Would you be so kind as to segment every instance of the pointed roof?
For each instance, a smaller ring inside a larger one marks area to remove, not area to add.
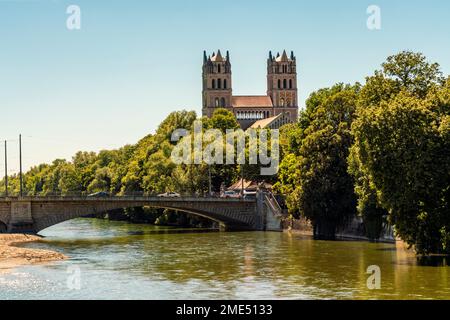
[[[211,61],[218,62],[223,62],[224,60],[221,54],[220,50],[218,50],[217,54],[214,54],[214,52],[212,58],[211,56]]]
[[[283,54],[282,55],[277,57],[276,61],[279,62],[287,62],[289,60],[287,54],[285,50],[283,50]]]
[[[267,189],[271,189],[272,187],[273,186],[269,183],[265,182],[259,182],[252,180],[248,180],[244,179],[242,182],[242,178],[227,188],[227,190],[241,191],[242,187],[243,184],[244,189],[248,191],[255,190],[259,189],[258,188],[258,187]]]
[[[283,113],[281,113],[275,116],[263,119],[257,121],[251,125],[251,128],[256,129],[260,128],[263,129],[267,127],[275,121],[283,116]]]

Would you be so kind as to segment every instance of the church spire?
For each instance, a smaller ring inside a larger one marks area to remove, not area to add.
[[[216,55],[216,57],[215,61],[222,61],[223,59],[222,55],[221,54],[220,49],[219,49]]]

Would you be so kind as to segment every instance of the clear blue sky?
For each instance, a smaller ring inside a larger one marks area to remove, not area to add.
[[[111,1],[91,0],[0,0],[0,139],[17,139],[19,132],[24,135],[24,167],[59,158],[70,158],[78,150],[98,150],[118,147],[135,141],[152,131],[172,111],[185,108],[201,113],[201,67],[203,50],[231,50],[234,94],[266,94],[266,62],[268,51],[294,50],[297,57],[300,100],[301,108],[311,91],[340,82],[364,81],[364,77],[370,74],[390,55],[406,49],[423,52],[429,59],[440,63],[445,74],[450,74],[450,3],[446,0],[423,1],[407,0],[356,0],[274,1],[252,0],[202,1],[160,0],[156,1],[120,0]],[[372,32],[366,28],[367,8],[371,3],[381,7],[382,30]],[[81,7],[81,30],[69,31],[66,27],[66,7],[75,3]],[[16,141],[10,141],[10,172],[18,170]],[[3,170],[3,157],[0,157],[0,170]]]

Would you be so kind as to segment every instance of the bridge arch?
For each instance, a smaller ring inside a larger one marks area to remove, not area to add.
[[[78,218],[87,217],[97,213],[106,213],[113,210],[122,209],[138,208],[140,207],[129,206],[131,207],[119,208],[115,208],[105,211],[97,211],[90,213],[81,214],[78,216],[68,216],[65,214],[58,214],[50,216],[38,222],[40,223],[36,225],[35,229],[36,233],[44,230],[48,228],[64,222]],[[213,217],[208,213],[191,210],[169,207],[155,206],[147,206],[156,209],[168,209],[200,217],[202,217],[215,222],[219,224],[220,229],[227,229],[227,221],[221,220],[217,218]],[[1,221],[0,223],[0,234],[1,232]]]
[[[205,218],[209,220],[211,220],[220,224],[224,224],[227,222],[222,219],[217,218],[206,212],[204,212],[196,210],[192,210],[175,208],[166,206],[167,207],[155,206],[149,205],[148,207],[154,208],[157,209],[170,209],[170,210],[182,212],[190,214],[196,216]]]
[[[37,199],[31,201],[31,211],[33,219],[33,232],[38,232],[62,222],[76,218],[88,216],[93,214],[102,213],[114,210],[147,206],[154,208],[161,208],[184,212],[209,219],[218,222],[222,229],[256,230],[259,220],[257,217],[256,200],[246,201],[235,199],[193,198],[187,199],[180,198],[172,199],[151,198],[131,199],[110,198],[98,199],[72,199],[57,198],[53,200],[41,200]]]

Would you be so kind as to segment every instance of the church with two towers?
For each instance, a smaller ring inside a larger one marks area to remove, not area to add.
[[[296,122],[298,114],[298,96],[296,62],[296,58],[292,51],[289,57],[285,51],[280,55],[273,56],[271,51],[267,60],[267,91],[266,95],[254,95],[236,96],[232,94],[232,76],[230,56],[228,50],[224,57],[219,50],[208,56],[204,50],[203,59],[202,78],[203,82],[202,99],[202,112],[203,116],[211,117],[216,108],[224,108],[229,110],[234,114],[242,129],[253,128],[267,128],[276,129],[287,123]]]

